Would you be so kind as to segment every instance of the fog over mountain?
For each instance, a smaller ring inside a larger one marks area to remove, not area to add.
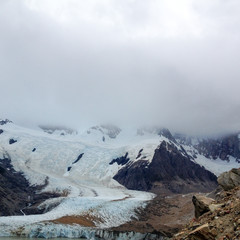
[[[240,44],[240,2],[236,0],[213,0],[209,1],[185,0],[166,0],[158,1],[128,0],[124,1],[112,0],[40,0],[0,0],[0,83],[1,89],[0,118],[9,118],[19,124],[30,126],[38,124],[59,124],[80,128],[106,121],[124,125],[159,125],[168,127],[173,130],[195,134],[211,134],[240,130],[240,68]]]

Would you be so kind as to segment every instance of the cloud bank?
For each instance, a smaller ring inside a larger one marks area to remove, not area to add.
[[[161,125],[177,131],[193,134],[214,134],[220,132],[236,131],[240,129],[240,53],[240,14],[240,3],[236,0],[214,0],[210,1],[184,0],[180,2],[176,0],[128,0],[124,1],[112,0],[40,0],[1,0],[0,5],[0,82],[1,90],[0,113],[2,118],[7,117],[20,124],[28,125],[41,124],[60,124],[80,128],[106,121],[124,125]]]

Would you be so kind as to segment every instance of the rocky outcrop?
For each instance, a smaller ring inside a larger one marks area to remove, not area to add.
[[[158,135],[166,137],[166,138],[175,143],[176,143],[176,142],[175,138],[174,138],[169,130],[170,129],[164,128],[163,128],[158,131]]]
[[[209,211],[204,214],[197,219],[193,219],[188,225],[172,238],[174,240],[190,239],[193,240],[202,240],[217,239],[236,240],[240,239],[240,188],[239,186],[229,191],[222,191],[219,195],[219,200],[215,201],[209,205]],[[212,204],[213,208],[210,207]]]
[[[127,151],[125,155],[118,158],[112,160],[109,164],[111,165],[115,163],[117,163],[119,165],[124,165],[129,162],[130,158],[128,158],[128,153]]]
[[[216,235],[210,231],[210,228],[208,223],[207,223],[205,224],[204,224],[196,228],[196,229],[189,233],[189,237],[190,239],[199,240],[215,240]]]
[[[25,178],[20,172],[16,172],[13,168],[11,164],[11,159],[5,158],[0,160],[0,216],[19,215],[23,215],[23,211],[26,214],[36,214],[43,213],[44,209],[41,210],[37,208],[39,204],[47,199],[60,196],[59,194],[51,193],[47,193],[37,194],[36,192],[42,189],[47,185],[47,178],[44,185],[40,186],[30,186],[29,182]]]
[[[193,196],[192,201],[194,205],[195,211],[195,217],[198,218],[204,214],[210,211],[213,212],[219,209],[224,205],[222,204],[217,204],[213,202],[216,201],[212,198],[201,195],[197,195],[199,196]]]
[[[192,201],[194,205],[195,209],[195,217],[198,218],[205,213],[210,211],[209,206],[209,204],[204,201],[206,199],[200,199],[195,196],[193,196]]]
[[[192,201],[194,205],[195,209],[195,217],[197,218],[204,214],[205,213],[209,211],[210,211],[209,205],[211,205],[209,204],[215,200],[208,198],[207,198],[203,196],[197,196],[199,197],[193,196]]]
[[[10,145],[16,143],[18,141],[16,140],[11,138],[10,140],[9,138],[9,143]]]
[[[75,164],[83,157],[84,153],[81,153],[74,162],[71,163],[74,164]]]
[[[236,187],[236,186],[240,186],[240,168],[238,169],[233,169],[228,172],[225,172],[221,174],[218,178],[218,184],[225,190],[230,190]]]
[[[198,219],[193,219],[188,225],[188,226],[179,233],[175,235],[174,240],[180,240],[184,239],[199,240],[218,239],[235,240],[240,239],[240,173],[240,169],[233,169],[228,172],[221,174],[218,179],[218,182],[222,188],[216,195],[216,200],[214,200],[205,196],[193,196],[193,202],[195,209],[195,217]]]
[[[0,119],[0,125],[5,125],[6,124],[11,123],[13,122],[8,119],[2,120],[4,119]]]
[[[151,191],[156,193],[166,191],[177,193],[185,193],[197,191],[201,191],[204,192],[213,190],[217,185],[216,176],[199,165],[190,160],[191,159],[181,153],[174,144],[163,141],[156,150],[151,163],[145,160],[141,160],[125,165],[113,178],[129,189],[138,190]]]

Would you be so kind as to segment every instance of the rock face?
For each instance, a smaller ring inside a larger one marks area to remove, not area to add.
[[[209,205],[214,201],[213,199],[202,196],[197,196],[199,197],[193,196],[192,201],[194,205],[195,209],[195,217],[198,218],[205,213],[210,211]]]
[[[200,141],[201,142],[194,147],[199,151],[199,153],[204,155],[206,157],[215,159],[219,158],[223,160],[229,160],[230,155],[238,159],[240,159],[240,143],[239,134],[234,134],[227,136],[216,139],[207,139]]]
[[[240,169],[232,169],[231,171],[222,173],[218,178],[218,184],[225,190],[230,190],[240,185]]]
[[[0,216],[19,215],[23,215],[22,211],[21,213],[22,208],[25,214],[36,214],[40,213],[44,211],[44,209],[41,210],[37,209],[38,204],[49,198],[54,197],[58,197],[59,194],[48,193],[36,194],[36,191],[40,190],[47,185],[39,186],[30,186],[28,182],[21,173],[15,171],[12,166],[9,158],[5,158],[0,160]],[[32,207],[26,207],[31,203]]]
[[[219,199],[213,203],[209,205],[209,211],[201,216],[197,219],[193,219],[188,225],[172,238],[174,240],[184,240],[182,239],[201,240],[217,239],[222,240],[240,240],[240,188],[239,186],[227,192],[223,190],[219,195]],[[212,204],[215,208],[210,209]]]
[[[10,145],[16,143],[18,141],[14,139],[9,139],[9,143]]]
[[[236,240],[240,239],[240,169],[232,169],[231,171],[223,173],[219,176],[218,181],[222,188],[221,192],[218,192],[216,200],[211,199],[204,196],[193,196],[193,202],[195,209],[195,215],[198,219],[190,222],[185,229],[181,230],[181,232],[175,235],[174,240],[180,240],[185,239],[198,240],[219,239]]]
[[[115,162],[119,165],[125,165],[130,159],[128,157],[128,151],[124,156],[114,159],[109,163],[111,165],[115,163]]]
[[[189,236],[191,239],[198,240],[214,240],[216,239],[214,234],[212,234],[210,230],[209,225],[207,222],[206,224],[202,225],[191,232],[190,231]]]
[[[5,125],[6,124],[11,123],[13,122],[8,119],[2,120],[4,119],[0,119],[0,125]]]
[[[175,138],[174,138],[169,130],[170,129],[164,128],[163,128],[158,131],[158,135],[163,136],[175,143],[176,143],[176,142]]]
[[[151,163],[144,160],[140,160],[130,164],[125,165],[113,178],[129,189],[138,190],[151,191],[157,193],[165,191],[169,191],[175,193],[185,193],[197,191],[204,191],[204,192],[213,190],[217,185],[216,176],[199,165],[195,163],[181,153],[174,144],[163,141],[156,150]]]
[[[78,157],[72,164],[75,164],[83,157],[84,153],[81,153]]]
[[[240,134],[236,133],[230,134],[226,136],[211,138],[198,138],[176,133],[176,134],[173,135],[176,140],[179,144],[184,145],[190,146],[193,150],[195,152],[191,155],[193,156],[199,154],[203,155],[207,158],[210,158],[215,160],[218,159],[229,161],[231,156],[232,157],[234,158],[238,161],[240,161]]]

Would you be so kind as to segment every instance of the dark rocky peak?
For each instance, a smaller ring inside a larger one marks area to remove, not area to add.
[[[240,161],[240,137],[239,133],[231,134],[225,136],[211,137],[213,138],[194,137],[176,133],[174,136],[178,144],[183,145],[187,145],[193,148],[192,149],[192,150],[188,150],[188,152],[188,153],[194,157],[198,153],[205,156],[207,158],[216,159],[220,158],[222,160],[230,161],[229,160],[230,155],[238,160],[236,161]],[[192,151],[192,153],[189,152],[190,151]]]
[[[171,133],[167,128],[163,128],[158,131],[158,135],[162,136],[170,140],[175,143],[177,143],[175,139]]]
[[[98,131],[103,134],[102,141],[105,141],[106,140],[104,136],[105,135],[109,137],[110,138],[114,139],[120,134],[121,130],[120,128],[112,124],[103,124],[99,126],[94,126],[90,128],[87,132],[89,134],[91,134],[92,131]]]
[[[174,143],[170,143],[163,141],[155,151],[153,158],[151,162],[140,160],[128,165],[126,165],[122,168],[119,171],[113,178],[129,189],[151,191],[157,193],[165,191],[168,191],[176,193],[184,193],[188,192],[201,191],[205,192],[214,189],[216,186],[216,176],[199,165],[191,161],[189,157],[182,154]]]
[[[77,130],[74,130],[74,129],[62,126],[57,126],[43,125],[39,125],[40,128],[45,132],[49,134],[58,133],[63,136],[66,135],[68,135],[77,134]]]
[[[167,151],[173,154],[177,154],[182,153],[185,151],[183,147],[181,145],[181,147],[179,150],[177,147],[174,143],[163,141],[162,141],[159,146],[155,151],[155,153],[161,150],[162,151]]]
[[[0,125],[4,125],[10,123],[14,123],[8,119],[2,120],[4,119],[0,119]]]

